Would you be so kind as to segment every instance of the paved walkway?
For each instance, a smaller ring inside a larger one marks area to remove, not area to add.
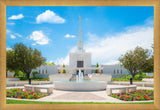
[[[53,94],[50,95],[39,99],[18,99],[14,98],[14,99],[18,100],[23,100],[38,101],[55,102],[113,102],[118,103],[129,102],[131,101],[124,101],[108,96],[107,95],[105,90],[101,91],[65,91],[57,90],[53,90]],[[137,87],[137,89],[153,89],[155,88],[149,87]],[[24,88],[24,86],[20,86],[16,87],[7,87],[7,89],[14,88]],[[113,93],[118,91],[114,90],[116,91],[113,91]],[[9,99],[13,99],[13,98],[6,98]],[[133,101],[136,102],[140,102],[138,101]],[[142,101],[145,102],[147,101]],[[112,86],[111,84],[110,86]]]

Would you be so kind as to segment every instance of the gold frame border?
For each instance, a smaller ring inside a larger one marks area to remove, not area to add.
[[[121,109],[125,110],[132,109],[139,109],[156,110],[160,109],[160,58],[160,9],[160,0],[0,0],[0,92],[1,90],[0,97],[0,109],[3,110],[7,110],[14,109],[18,110],[25,109],[35,109],[42,110],[42,109],[46,110],[55,109],[62,109],[62,110],[66,109],[70,110],[72,109],[76,110],[81,109],[81,110],[86,109],[92,109],[96,110],[100,109]],[[22,104],[6,104],[6,74],[3,73],[6,73],[6,6],[154,6],[154,104],[103,104],[26,104],[28,105]]]

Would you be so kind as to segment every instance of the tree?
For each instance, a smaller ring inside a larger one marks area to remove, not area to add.
[[[100,71],[97,69],[96,68],[95,73],[99,73]],[[99,65],[97,61],[96,66],[98,69]]]
[[[140,47],[137,46],[133,51],[129,51],[125,53],[127,54],[122,55],[119,59],[119,60],[123,67],[127,69],[132,76],[134,78],[137,73],[138,75],[138,73],[143,71],[146,67],[146,65],[148,65],[149,60],[148,60],[150,56],[149,51],[148,49],[144,49]]]
[[[46,59],[45,58],[41,56],[41,52],[36,49],[32,49],[30,46],[29,48],[22,43],[18,43],[20,44],[15,44],[11,51],[8,51],[7,54],[7,66],[8,70],[13,71],[21,71],[26,73],[27,78],[31,77],[30,76],[31,71],[37,67],[38,67],[45,62]]]
[[[62,69],[62,73],[66,73],[66,70],[64,69]],[[65,68],[65,65],[63,63],[63,68]]]
[[[154,70],[154,56],[152,56],[154,55],[150,56],[147,60],[143,69],[143,72],[153,72]]]
[[[99,65],[97,61],[96,67],[99,67]]]

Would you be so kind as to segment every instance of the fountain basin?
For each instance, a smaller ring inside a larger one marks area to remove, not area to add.
[[[107,85],[107,82],[105,81],[83,81],[79,82],[75,81],[54,81],[54,85],[55,89],[60,90],[83,90],[87,91],[88,89],[88,91],[93,90],[105,90]]]

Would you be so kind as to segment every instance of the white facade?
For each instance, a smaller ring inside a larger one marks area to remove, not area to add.
[[[77,45],[77,49],[74,53],[70,53],[69,56],[69,67],[72,68],[82,67],[83,68],[91,67],[91,53],[84,52],[86,51],[83,49],[83,45],[81,33],[81,20],[80,18],[80,22],[79,35],[79,41]],[[91,73],[91,70],[84,70],[84,71],[82,70],[84,73],[85,74]],[[76,70],[70,70],[70,73],[76,73]]]
[[[78,61],[82,61],[83,62],[83,66],[84,68],[91,67],[91,53],[87,53],[84,52],[80,53],[70,53],[69,56],[69,67],[74,67],[75,69],[78,65],[77,64]],[[84,72],[85,74],[90,73],[92,72],[89,70],[85,70]],[[70,70],[70,73],[76,73],[76,70]]]

